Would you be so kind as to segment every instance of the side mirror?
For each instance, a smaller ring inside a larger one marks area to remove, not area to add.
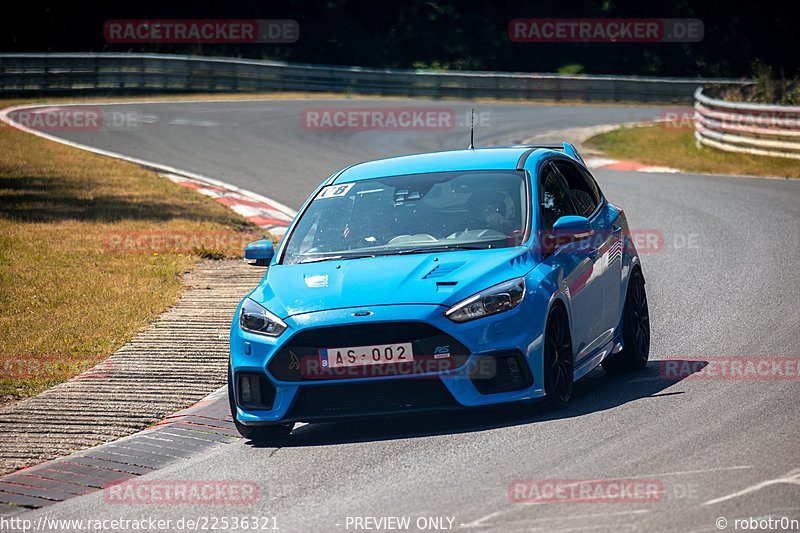
[[[275,253],[273,243],[268,240],[261,240],[252,242],[246,246],[244,254],[246,263],[253,266],[258,266],[267,267]]]
[[[554,224],[552,230],[556,245],[560,245],[585,239],[594,234],[589,221],[586,217],[569,215],[560,217]]]

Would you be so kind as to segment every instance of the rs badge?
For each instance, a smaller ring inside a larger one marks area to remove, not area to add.
[[[434,358],[437,359],[449,358],[450,354],[449,345],[443,346],[437,346],[434,351]]]

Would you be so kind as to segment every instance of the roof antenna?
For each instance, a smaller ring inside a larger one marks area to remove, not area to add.
[[[472,108],[471,114],[470,135],[470,141],[469,148],[470,150],[474,150],[475,146],[474,145],[474,108]]]

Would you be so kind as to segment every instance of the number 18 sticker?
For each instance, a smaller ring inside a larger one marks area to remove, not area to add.
[[[330,198],[345,196],[349,191],[353,187],[354,183],[347,183],[349,184],[331,185],[323,188],[319,195],[318,194],[317,199]]]

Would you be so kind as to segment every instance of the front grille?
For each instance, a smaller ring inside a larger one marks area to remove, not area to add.
[[[393,376],[408,375],[456,369],[465,363],[471,353],[464,345],[435,327],[421,322],[390,322],[382,323],[316,328],[301,331],[291,338],[286,343],[273,357],[268,366],[270,373],[278,380],[290,382],[332,380],[347,378]],[[344,373],[339,369],[321,369],[319,365],[319,350],[346,347],[400,343],[411,342],[413,347],[414,363],[371,365],[363,367],[348,367]]]
[[[286,419],[308,421],[321,420],[339,417],[370,416],[385,414],[399,414],[426,410],[455,409],[461,407],[455,400],[440,380],[436,378],[430,379],[415,379],[374,381],[357,383],[342,383],[323,385],[305,385],[300,387],[293,405],[287,414]]]

